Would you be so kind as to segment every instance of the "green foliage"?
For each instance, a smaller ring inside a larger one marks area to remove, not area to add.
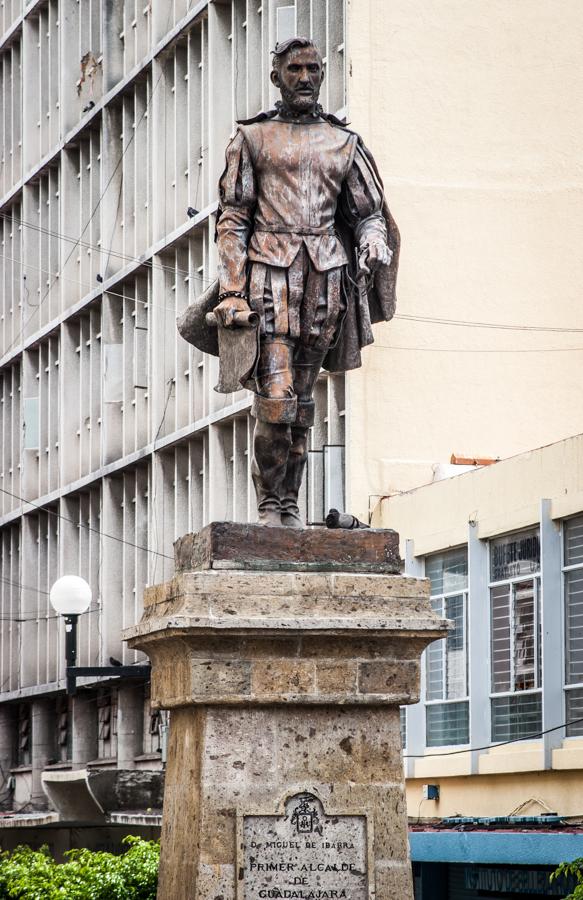
[[[576,882],[572,892],[563,900],[583,900],[583,858],[579,858],[567,863],[561,864],[550,876],[550,882],[554,881],[558,878],[569,879]]]
[[[0,900],[155,900],[156,896],[159,855],[159,843],[129,836],[122,841],[129,847],[120,857],[106,852],[93,852],[86,849],[72,850],[66,853],[67,861],[59,864],[52,859],[46,846],[37,851],[25,846],[19,846],[13,851],[0,853]]]

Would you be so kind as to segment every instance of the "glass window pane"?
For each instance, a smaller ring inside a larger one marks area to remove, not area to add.
[[[431,643],[427,649],[426,662],[427,683],[426,688],[427,700],[438,700],[445,699],[444,694],[444,655],[446,640],[445,639]]]
[[[510,627],[510,598],[511,592],[510,585],[503,585],[491,589],[491,648],[492,670],[492,692],[510,691],[511,687],[511,650]]]
[[[565,565],[572,565],[583,564],[583,518],[567,520],[564,524],[564,559]]]
[[[467,661],[465,633],[465,612],[464,595],[460,594],[453,597],[448,597],[445,602],[445,617],[454,622],[454,629],[448,633],[446,640],[446,699],[461,699],[467,695]]]
[[[467,548],[464,547],[426,558],[425,569],[426,575],[431,581],[431,595],[439,595],[456,591],[464,591],[467,587],[468,566],[467,559]]]
[[[565,614],[566,636],[566,684],[583,682],[583,568],[565,573],[565,603],[566,607]]]
[[[464,702],[430,705],[426,707],[426,746],[443,746],[455,744],[467,744],[469,740],[469,702]]]
[[[500,742],[517,739],[521,740],[536,736],[542,729],[542,701],[540,692],[535,694],[525,694],[519,693],[512,696],[493,698],[491,702],[492,722],[492,742]]]
[[[506,536],[490,542],[490,581],[500,581],[524,575],[530,575],[536,573],[540,570],[540,540],[538,531],[530,531]]]
[[[528,690],[537,687],[535,676],[535,614],[534,607],[535,597],[533,580],[523,582],[513,585],[514,603],[514,682],[513,689],[517,691]]]
[[[566,691],[566,718],[567,722],[573,722],[573,724],[567,727],[566,733],[567,737],[583,736],[583,688],[579,689]],[[578,718],[582,721],[577,722]]]

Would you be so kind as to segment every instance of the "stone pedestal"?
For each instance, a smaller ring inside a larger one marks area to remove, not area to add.
[[[420,655],[426,644],[445,635],[446,624],[430,609],[427,581],[398,575],[397,536],[391,532],[332,532],[320,529],[298,533],[289,530],[218,524],[176,542],[177,573],[170,582],[147,590],[142,622],[124,634],[131,647],[146,651],[152,662],[152,701],[171,712],[163,822],[159,899],[164,900],[359,900],[375,896],[384,900],[412,900],[400,731],[399,706],[418,700]]]

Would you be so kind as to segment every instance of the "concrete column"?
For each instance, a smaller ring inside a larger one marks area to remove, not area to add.
[[[118,769],[133,769],[135,765],[135,757],[143,753],[143,712],[144,706],[143,687],[136,685],[120,685],[118,692],[117,751]]]
[[[96,698],[87,693],[73,697],[71,711],[72,743],[72,762],[73,768],[83,768],[87,762],[97,758],[98,752],[98,722]]]
[[[132,648],[144,650],[153,661],[152,700],[160,708],[172,710],[166,774],[159,900],[190,900],[221,895],[226,900],[271,889],[308,892],[346,886],[346,897],[376,896],[377,900],[413,900],[398,707],[419,700],[420,655],[429,642],[445,636],[445,622],[430,608],[428,583],[398,574],[398,536],[388,532],[272,529],[216,522],[196,535],[188,535],[175,543],[176,575],[170,583],[146,589],[143,621],[124,633]]]
[[[31,751],[32,774],[31,793],[31,803],[34,809],[45,809],[48,804],[46,796],[43,790],[41,781],[43,769],[55,758],[56,724],[55,708],[53,702],[45,698],[32,701]]]
[[[474,748],[488,746],[491,740],[490,667],[490,630],[489,567],[488,542],[479,539],[477,521],[471,521],[469,525],[468,545],[469,591],[468,616],[469,691],[470,705],[470,747]],[[474,751],[471,755],[471,770],[474,775],[478,773],[480,751]]]
[[[426,688],[426,655],[424,652],[421,657],[420,670],[420,699],[418,703],[410,705],[406,708],[407,724],[407,746],[405,750],[405,776],[412,779],[415,775],[415,757],[424,756],[426,749],[426,717],[425,710]],[[415,556],[413,539],[407,539],[405,546],[405,574],[412,577],[421,578],[425,576],[425,566],[424,559]]]
[[[123,4],[112,0],[105,0],[103,7],[102,39],[103,43],[104,71],[104,90],[108,92],[123,76],[123,46],[119,36],[123,29]]]
[[[564,681],[564,610],[562,580],[562,556],[561,525],[551,519],[551,500],[541,499],[541,527],[540,531],[541,543],[542,629],[542,688],[543,730],[555,728],[565,722]],[[552,751],[561,745],[566,733],[565,728],[560,728],[544,735],[544,758],[545,769],[552,768]]]

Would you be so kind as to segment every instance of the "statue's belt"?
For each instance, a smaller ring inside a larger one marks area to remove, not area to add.
[[[267,224],[263,225],[255,226],[254,233],[278,233],[302,236],[315,236],[331,234],[335,234],[335,228],[333,224],[321,226],[301,226],[289,224],[282,224],[272,225]]]

